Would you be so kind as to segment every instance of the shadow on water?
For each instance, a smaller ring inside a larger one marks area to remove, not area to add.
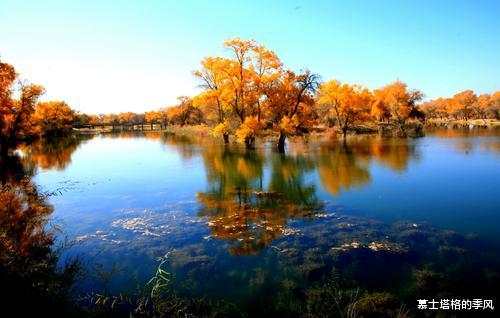
[[[208,218],[208,224],[214,238],[222,239],[231,241],[231,255],[245,255],[254,254],[267,247],[271,241],[279,238],[286,229],[287,220],[302,216],[310,216],[313,211],[319,208],[319,203],[315,195],[315,190],[313,184],[305,184],[303,175],[313,169],[313,162],[308,158],[300,156],[293,157],[283,154],[273,153],[268,156],[270,170],[268,180],[264,181],[264,155],[254,152],[235,152],[228,149],[206,148],[202,154],[207,174],[209,191],[197,193],[198,201],[201,205],[199,216]]]
[[[0,284],[2,291],[0,302],[2,310],[13,313],[17,316],[40,315],[56,316],[79,315],[78,311],[71,301],[71,288],[79,268],[79,262],[73,261],[59,266],[60,247],[54,246],[57,229],[49,224],[53,208],[47,201],[49,194],[41,193],[37,186],[30,180],[34,170],[30,166],[27,170],[23,165],[22,158],[16,155],[1,159],[0,166],[1,175],[0,194]]]
[[[328,142],[291,144],[286,155],[265,148],[249,151],[237,147],[212,144],[182,136],[152,133],[140,135],[150,140],[157,140],[171,151],[175,151],[184,159],[200,158],[205,172],[205,188],[196,192],[196,202],[181,202],[156,209],[127,212],[115,218],[108,230],[78,237],[77,252],[96,255],[91,266],[107,279],[105,285],[86,283],[86,291],[93,290],[89,297],[80,298],[87,314],[106,316],[150,316],[165,317],[186,315],[205,316],[354,317],[418,317],[427,314],[416,308],[416,299],[493,299],[495,305],[499,298],[500,270],[499,247],[478,237],[436,227],[424,222],[401,221],[390,223],[351,215],[332,202],[318,199],[317,187],[321,186],[335,197],[342,192],[367,187],[372,181],[371,166],[375,163],[398,173],[406,172],[412,162],[418,162],[422,156],[415,144],[401,139],[386,139],[378,137],[361,137],[345,145]],[[43,263],[57,279],[55,300],[69,293],[64,274],[56,269],[51,253],[52,237],[44,231],[52,210],[30,181],[22,177],[34,173],[37,167],[44,169],[64,169],[71,161],[71,155],[84,140],[67,139],[52,143],[33,145],[23,150],[24,155],[2,161],[2,216],[18,214],[7,211],[24,209],[24,221],[9,217],[2,217],[2,249],[9,253],[2,253],[2,281],[22,283],[16,289],[43,276],[32,267]],[[161,266],[169,275],[163,291],[153,297],[150,285],[145,284],[157,269],[157,257],[163,256]],[[466,317],[470,312],[438,311],[443,317],[451,313]],[[481,314],[494,316],[494,312],[484,310]],[[131,288],[131,280],[140,287]],[[127,297],[118,295],[126,290]],[[121,264],[119,269],[109,264]],[[116,138],[112,134],[102,138]]]
[[[23,157],[24,165],[30,167],[36,167],[43,170],[54,169],[62,171],[71,163],[71,156],[83,143],[96,137],[93,135],[76,135],[70,134],[56,137],[39,139],[30,144],[20,147]]]

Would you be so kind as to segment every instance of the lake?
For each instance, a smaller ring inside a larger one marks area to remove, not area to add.
[[[384,138],[374,135],[360,135],[349,140],[347,146],[318,137],[296,138],[289,141],[285,154],[275,152],[272,142],[260,142],[253,152],[235,144],[227,146],[210,138],[195,138],[159,132],[141,133],[128,132],[96,135],[75,135],[35,143],[21,149],[24,165],[35,171],[34,181],[45,191],[55,193],[48,201],[55,207],[51,222],[61,227],[61,236],[72,242],[64,253],[65,258],[80,257],[87,266],[86,276],[77,284],[81,293],[105,290],[110,293],[136,292],[152,277],[161,259],[165,260],[163,268],[171,273],[171,289],[183,296],[227,300],[253,313],[270,304],[288,306],[291,299],[302,299],[333,280],[370,291],[384,291],[395,295],[414,306],[415,295],[494,298],[498,296],[500,230],[500,129],[455,129],[437,128],[426,132],[426,137],[411,139]]]

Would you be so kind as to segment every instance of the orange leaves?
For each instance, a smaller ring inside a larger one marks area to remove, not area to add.
[[[483,119],[490,118],[494,118],[498,119],[500,116],[500,92],[496,92],[491,95],[487,94],[482,94],[478,96],[471,90],[466,90],[456,94],[451,98],[438,98],[424,103],[423,107],[428,116],[432,117],[447,118],[463,119],[467,120],[472,117]]]
[[[414,108],[416,108],[416,102],[420,101],[423,97],[423,93],[418,90],[409,90],[406,84],[400,81],[393,82],[394,83],[387,85],[380,89],[375,90],[375,100],[383,102],[388,109],[392,117],[401,125],[405,123]]]
[[[231,50],[239,64],[242,65],[249,60],[249,56],[250,52],[256,48],[256,43],[253,39],[245,40],[241,40],[239,37],[234,39],[224,41],[224,46],[230,50]]]
[[[209,57],[202,60],[200,69],[192,73],[198,79],[203,90],[194,100],[195,105],[199,106],[208,122],[217,125],[215,130],[217,134],[228,129],[228,124],[223,124],[226,120],[230,122],[239,121],[241,126],[238,132],[238,140],[243,140],[252,143],[255,136],[260,129],[260,121],[263,117],[264,108],[272,88],[282,75],[282,64],[275,52],[266,49],[263,45],[259,45],[253,40],[242,40],[237,38],[223,42],[225,47],[231,52],[231,58],[215,57]]]
[[[274,85],[266,93],[267,99],[265,105],[265,109],[269,119],[278,129],[284,118],[287,117],[291,120],[295,115],[295,127],[309,127],[311,124],[311,115],[314,104],[313,94],[317,85],[317,76],[306,71],[298,75],[291,71],[284,71]],[[289,120],[285,118],[285,123]]]
[[[2,101],[7,98],[10,97],[10,89],[17,76],[17,75],[13,66],[9,64],[0,62],[0,107],[2,107]]]
[[[458,115],[462,117],[466,120],[472,115],[472,106],[477,102],[477,97],[472,90],[465,90],[465,91],[458,93],[454,95],[451,101],[451,107],[453,111]]]
[[[263,123],[258,121],[258,120],[257,116],[250,116],[246,117],[244,122],[236,132],[236,136],[238,141],[241,143],[247,143],[249,139],[255,138],[260,130],[263,126]]]
[[[36,106],[32,119],[36,125],[36,132],[41,134],[42,133],[52,134],[53,133],[67,131],[71,130],[74,119],[74,114],[71,108],[63,101],[52,101],[40,103]]]
[[[149,123],[154,123],[161,122],[162,116],[162,115],[160,111],[151,111],[145,113],[144,116],[145,121]]]
[[[230,134],[231,131],[229,121],[227,120],[223,121],[225,122],[220,123],[214,127],[213,131],[213,135],[217,137],[222,135],[226,135]]]
[[[390,118],[390,113],[389,109],[382,100],[376,100],[372,105],[370,114],[379,120],[388,119]]]
[[[296,113],[292,118],[291,118],[287,116],[284,116],[281,120],[279,127],[281,131],[283,131],[288,134],[293,134],[295,133],[297,128],[300,126],[300,122],[298,117]]]
[[[333,80],[322,84],[319,89],[317,103],[330,107],[330,110],[337,119],[345,137],[348,129],[353,125],[361,122],[367,120],[373,98],[371,92],[367,89],[357,85],[341,84],[339,81]],[[380,102],[378,107],[381,107]]]
[[[0,150],[2,154],[6,154],[8,150],[14,147],[18,141],[33,134],[30,118],[34,111],[34,108],[38,99],[44,92],[43,86],[21,83],[20,89],[16,92],[12,84],[16,81],[17,75],[13,66],[6,63],[0,62]],[[19,95],[18,101],[12,98],[15,92]]]
[[[178,99],[179,103],[175,106],[168,107],[166,110],[166,115],[168,119],[169,123],[182,126],[187,125],[197,125],[202,123],[203,121],[202,115],[200,109],[193,105],[193,100],[186,96],[179,96]]]
[[[45,232],[45,227],[47,223],[47,217],[52,211],[52,207],[45,203],[43,197],[39,195],[34,185],[28,180],[22,180],[18,186],[10,183],[0,186],[0,238],[0,259],[2,264],[15,264],[16,260],[23,262],[28,257],[39,257],[48,251],[51,242],[51,238],[50,234]]]

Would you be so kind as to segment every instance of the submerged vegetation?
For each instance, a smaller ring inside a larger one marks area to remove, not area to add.
[[[100,283],[88,282],[92,271],[84,261],[63,264],[53,227],[49,224],[52,208],[47,202],[47,194],[41,193],[29,178],[38,169],[64,169],[71,161],[72,153],[87,140],[95,138],[118,138],[114,133],[97,136],[66,136],[38,141],[22,148],[22,155],[11,156],[2,168],[1,215],[1,284],[14,292],[5,301],[22,306],[23,302],[31,304],[29,308],[55,316],[126,317],[238,317],[261,316],[300,317],[419,317],[424,313],[416,308],[416,298],[496,298],[500,274],[500,264],[495,252],[498,248],[476,237],[434,227],[425,223],[404,222],[387,223],[347,214],[340,207],[318,197],[317,184],[336,197],[343,191],[367,186],[373,177],[369,168],[373,162],[399,173],[407,170],[410,162],[419,160],[420,155],[414,146],[400,139],[388,139],[377,136],[362,136],[346,145],[341,142],[292,142],[286,154],[262,149],[247,151],[236,145],[225,146],[216,143],[199,147],[206,141],[179,135],[157,133],[133,134],[124,132],[121,136],[141,136],[175,149],[184,160],[200,158],[206,176],[206,188],[197,192],[196,200],[154,210],[129,211],[113,221],[110,229],[78,237],[75,246],[88,246],[87,254],[118,254],[121,268],[98,266],[94,271]],[[135,255],[149,262],[164,254],[155,267],[140,267],[142,274],[153,278],[137,279],[137,289],[121,288],[123,281],[133,281],[132,272],[122,268],[135,266],[127,260]],[[313,183],[309,177],[314,173],[318,174],[318,184]],[[193,210],[192,216],[183,212]]]

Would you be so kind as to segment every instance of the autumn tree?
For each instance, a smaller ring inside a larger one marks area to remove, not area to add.
[[[58,133],[70,131],[75,118],[72,109],[63,101],[50,101],[40,103],[35,107],[35,111],[32,117],[32,119],[36,126],[37,133],[50,135]]]
[[[491,106],[491,96],[488,94],[483,94],[478,96],[476,102],[472,107],[474,114],[479,118],[485,120],[487,116],[489,110]]]
[[[477,97],[472,90],[466,90],[461,92],[454,95],[452,99],[452,108],[456,116],[461,117],[467,122],[473,114],[473,107],[477,101]]]
[[[242,124],[243,124],[247,116],[252,115],[255,98],[255,94],[252,94],[252,87],[251,89],[253,75],[251,69],[249,68],[251,60],[251,55],[256,46],[255,40],[242,40],[237,38],[223,42],[225,46],[232,54],[234,58],[227,60],[227,64],[225,67],[225,71],[228,81],[228,89],[233,92],[230,104],[234,112]]]
[[[375,90],[374,94],[375,96],[375,102],[379,101],[384,103],[384,104],[388,109],[391,115],[391,119],[393,119],[400,129],[405,133],[404,126],[406,122],[416,108],[417,107],[416,103],[422,99],[424,95],[421,91],[414,89],[408,89],[406,84],[400,81],[393,82],[395,83],[387,85],[382,88]]]
[[[95,115],[91,115],[79,112],[80,111],[74,111],[73,116],[74,114],[74,124],[79,125],[87,125],[91,124],[92,120],[93,120],[92,116],[96,116],[93,118],[97,118],[97,116]]]
[[[234,99],[233,91],[229,89],[229,80],[226,71],[227,66],[232,63],[226,59],[219,57],[208,57],[201,61],[201,69],[193,71],[193,75],[200,81],[200,86],[203,90],[200,94],[193,99],[193,103],[198,106],[205,115],[206,120],[215,125],[214,131],[214,135],[222,135],[225,143],[229,143],[230,124],[231,100]]]
[[[491,98],[490,105],[488,111],[488,116],[492,118],[499,119],[500,119],[500,91],[497,91],[491,95],[490,100]]]
[[[247,148],[253,148],[255,138],[264,125],[263,110],[268,91],[282,74],[281,62],[275,53],[258,44],[253,40],[242,40],[237,38],[223,42],[224,46],[230,53],[230,58],[216,57],[207,57],[201,63],[201,69],[192,72],[200,82],[200,86],[203,90],[194,100],[194,104],[200,108],[206,116],[207,121],[215,126],[214,134],[222,135],[227,144],[229,133],[235,130],[238,140],[245,144]]]
[[[182,126],[187,125],[194,125],[203,123],[203,118],[201,112],[198,108],[194,107],[192,99],[186,96],[181,96],[177,98],[179,102],[177,106],[173,106],[167,109],[167,115],[170,123]]]
[[[282,64],[276,53],[267,49],[262,45],[258,45],[253,48],[254,57],[251,66],[253,78],[253,92],[256,96],[252,99],[256,101],[257,111],[257,120],[260,122],[262,118],[262,109],[265,96],[266,98],[266,93],[270,92],[275,84],[284,73],[282,71]]]
[[[142,122],[141,121],[139,117],[139,114],[137,114],[133,112],[124,112],[118,114],[118,122],[121,124],[129,124]]]
[[[472,107],[475,117],[485,120],[487,118],[499,119],[500,115],[500,90],[491,95],[487,94],[483,94],[478,96],[476,102]]]
[[[158,109],[160,110],[147,112],[144,115],[144,119],[147,123],[151,124],[151,128],[153,128],[153,124],[159,124],[161,128],[162,128],[167,125],[168,121],[168,118],[165,109]]]
[[[114,125],[119,123],[119,119],[117,114],[107,114],[102,117],[102,123],[109,124],[110,124]]]
[[[379,99],[373,102],[370,112],[370,114],[378,120],[381,121],[385,121],[389,122],[389,120],[391,116],[390,110],[383,100]]]
[[[436,116],[440,118],[445,118],[449,116],[451,112],[451,99],[447,98],[442,98],[440,97],[433,101],[434,105],[435,113]]]
[[[293,72],[288,70],[283,72],[274,85],[266,89],[266,101],[265,105],[266,113],[266,117],[272,124],[274,129],[279,132],[278,140],[276,146],[278,151],[284,151],[285,143],[287,136],[306,131],[313,125],[312,115],[314,103],[314,96],[319,84],[319,76],[306,70],[299,74]]]
[[[364,122],[370,118],[369,114],[371,107],[372,95],[369,90],[358,85],[341,84],[339,81],[333,80],[322,84],[319,89],[318,96],[318,104],[328,105],[331,111],[337,119],[339,125],[345,142],[347,133],[354,125]]]
[[[17,78],[17,74],[13,66],[9,64],[0,62],[0,152],[2,156],[7,155],[8,150],[16,146],[17,142],[30,136],[33,134],[33,126],[30,120],[35,108],[38,99],[44,92],[43,87],[38,85],[19,83],[18,88],[14,87]],[[13,99],[14,93],[19,94],[19,99]]]

